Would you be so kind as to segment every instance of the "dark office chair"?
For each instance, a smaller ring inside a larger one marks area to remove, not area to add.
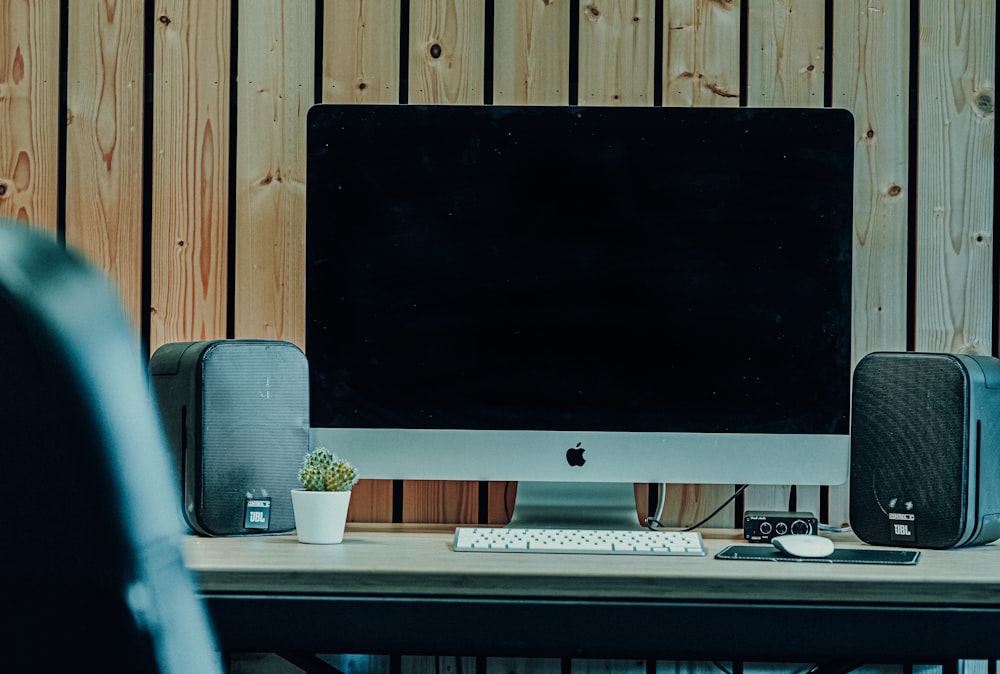
[[[50,236],[0,220],[0,504],[2,555],[0,559],[0,601],[6,624],[0,627],[0,667],[5,671],[42,671],[48,669],[137,672],[222,672],[222,665],[208,617],[181,558],[180,496],[150,394],[141,352],[108,280],[59,246]]]

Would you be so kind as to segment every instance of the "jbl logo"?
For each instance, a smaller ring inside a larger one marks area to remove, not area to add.
[[[902,513],[890,512],[888,515],[890,521],[891,533],[890,539],[894,542],[903,542],[910,543],[915,542],[915,516],[911,513]]]
[[[245,509],[244,528],[265,531],[269,528],[269,522],[271,505],[271,501],[269,497],[263,498],[247,498],[245,504]]]

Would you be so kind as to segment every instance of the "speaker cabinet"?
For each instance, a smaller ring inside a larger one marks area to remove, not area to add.
[[[215,536],[285,533],[294,529],[290,490],[298,486],[298,471],[309,444],[309,394],[308,367],[303,351],[289,342],[262,340],[218,340],[164,344],[150,358],[151,381],[183,492],[183,517],[188,526],[199,534]]]
[[[941,549],[988,543],[1000,536],[1000,360],[985,356],[901,352],[897,353],[879,352],[865,356],[854,371],[851,426],[850,525],[860,540],[876,545]]]

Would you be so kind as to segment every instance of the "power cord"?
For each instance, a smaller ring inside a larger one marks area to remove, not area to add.
[[[700,521],[683,529],[683,531],[691,531],[703,526],[712,519],[728,505],[742,494],[748,486],[746,483],[738,486],[732,495],[725,501],[721,504],[710,514]],[[665,506],[665,494],[666,484],[661,484],[659,488],[660,492],[657,511],[655,517],[647,517],[645,521],[645,526],[649,529],[655,531],[666,526],[661,521],[663,509]]]
[[[818,528],[819,530],[828,532],[833,533],[847,533],[852,531],[851,526],[844,526],[840,527],[829,524],[819,523]]]

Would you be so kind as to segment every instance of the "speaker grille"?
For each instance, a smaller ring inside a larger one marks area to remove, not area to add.
[[[269,532],[288,531],[294,528],[290,491],[298,486],[297,472],[308,446],[308,366],[301,352],[287,343],[221,342],[205,351],[202,361],[201,442],[200,487],[197,496],[199,517],[207,530],[222,533],[244,532],[244,503],[247,496],[271,498]]]
[[[969,383],[966,371],[958,360],[945,354],[871,354],[858,364],[854,377],[851,443],[850,507],[852,528],[863,541],[876,544],[945,548],[957,544],[964,534],[968,499],[969,425]]]

